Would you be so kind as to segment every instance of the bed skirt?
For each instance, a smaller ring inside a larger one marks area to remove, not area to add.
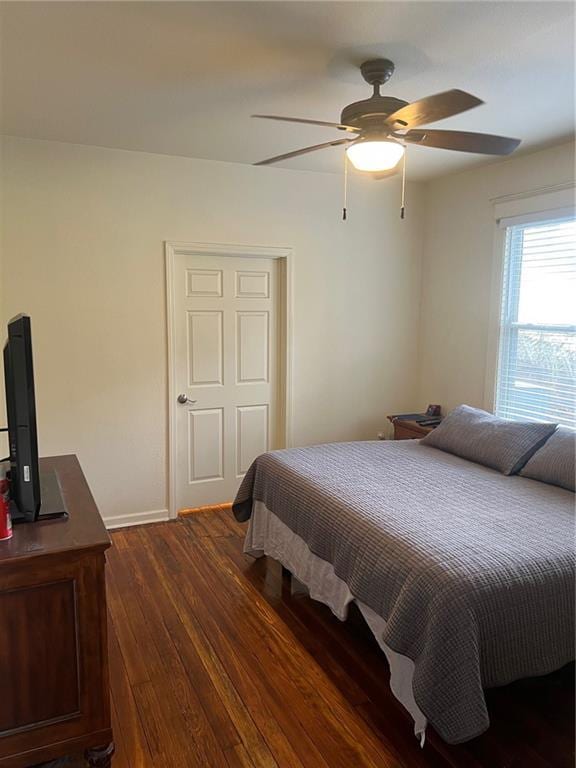
[[[412,688],[414,661],[392,650],[381,640],[387,623],[367,606],[355,599],[345,582],[336,575],[332,565],[311,552],[306,543],[268,509],[262,501],[254,501],[244,546],[244,552],[256,558],[266,555],[280,562],[300,582],[305,585],[311,598],[327,605],[339,620],[344,621],[347,616],[349,604],[353,602],[357,605],[380,647],[386,656],[390,669],[390,687],[394,695],[414,720],[414,731],[423,746],[427,720],[415,701]]]

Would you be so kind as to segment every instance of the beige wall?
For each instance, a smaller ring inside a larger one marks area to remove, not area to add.
[[[480,407],[485,405],[485,384],[490,315],[492,268],[495,228],[492,200],[497,197],[532,191],[550,185],[563,184],[574,180],[574,144],[565,145],[487,166],[460,174],[441,178],[426,185],[420,335],[420,359],[418,401],[420,405],[430,402],[441,403],[446,411],[463,402]]]
[[[422,211],[418,184],[409,189],[409,219],[398,220],[399,184],[356,179],[349,194],[349,222],[341,223],[341,179],[336,175],[281,170],[20,139],[6,139],[4,156],[3,303],[4,320],[20,311],[29,312],[33,320],[40,447],[43,455],[77,452],[105,518],[166,509],[167,396],[166,321],[163,241],[170,240],[292,246],[294,250],[294,440],[296,444],[374,437],[390,411],[412,409],[416,395],[418,312]]]

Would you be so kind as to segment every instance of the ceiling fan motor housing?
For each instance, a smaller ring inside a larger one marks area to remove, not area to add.
[[[393,97],[381,96],[379,90],[381,86],[389,80],[395,69],[394,64],[390,59],[372,59],[363,63],[360,68],[363,79],[375,89],[371,98],[349,104],[343,110],[341,114],[341,124],[357,127],[363,131],[379,133],[388,133],[383,127],[385,118],[408,103]]]
[[[363,130],[377,129],[378,128],[382,131],[383,122],[386,117],[408,104],[408,102],[392,97],[379,96],[375,95],[370,98],[349,104],[342,110],[340,122],[345,125],[350,125]]]

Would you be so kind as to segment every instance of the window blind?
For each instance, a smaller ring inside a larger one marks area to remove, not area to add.
[[[515,224],[506,228],[506,241],[498,370],[497,378],[495,412],[502,417],[515,420],[552,421],[576,430],[576,219],[572,215],[541,221]]]

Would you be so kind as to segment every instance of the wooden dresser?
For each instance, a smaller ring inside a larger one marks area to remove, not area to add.
[[[40,459],[40,469],[57,471],[69,517],[15,526],[12,539],[0,542],[0,768],[25,768],[70,754],[85,752],[90,765],[100,768],[110,767],[113,752],[108,675],[105,570],[105,551],[111,543],[77,459],[72,455]]]

